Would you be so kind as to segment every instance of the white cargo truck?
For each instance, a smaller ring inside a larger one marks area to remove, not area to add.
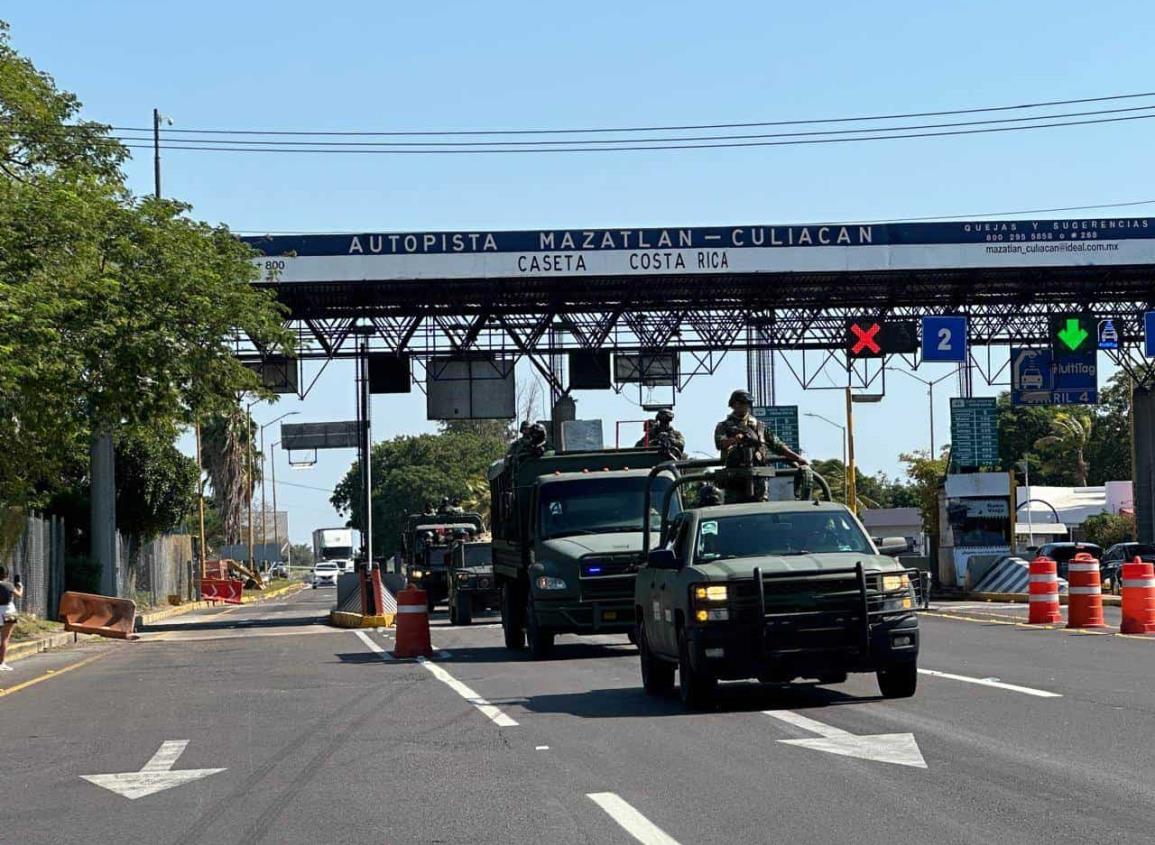
[[[337,563],[341,571],[352,572],[355,552],[354,539],[355,530],[348,528],[321,528],[313,531],[313,548],[315,562],[330,561]]]

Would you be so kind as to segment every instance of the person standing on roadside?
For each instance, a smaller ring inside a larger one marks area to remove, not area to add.
[[[0,565],[0,621],[0,671],[12,671],[12,667],[6,663],[6,655],[7,647],[17,620],[15,598],[23,596],[23,590],[20,579],[19,574],[14,574],[10,581],[7,567]]]

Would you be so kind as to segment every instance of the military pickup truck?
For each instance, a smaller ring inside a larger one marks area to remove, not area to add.
[[[659,529],[657,512],[645,516],[641,513],[650,468],[669,459],[654,448],[519,455],[515,453],[489,467],[494,574],[502,592],[501,609],[505,646],[510,649],[528,648],[535,659],[549,655],[557,634],[627,633],[634,632],[634,580],[641,561],[644,534]],[[651,482],[660,496],[674,479],[670,474]],[[671,514],[677,516],[680,498],[674,495],[666,502]]]
[[[635,610],[643,687],[655,696],[672,690],[676,670],[681,699],[688,708],[710,707],[718,680],[749,679],[782,683],[802,678],[824,683],[842,683],[850,672],[876,672],[882,694],[888,698],[913,696],[917,684],[919,576],[876,548],[855,516],[843,505],[820,500],[790,500],[707,506],[684,510],[671,504],[679,486],[741,471],[780,478],[793,470],[755,469],[714,469],[705,461],[656,468],[651,475],[652,492],[643,508],[656,501],[661,517],[659,537],[637,577]],[[667,468],[681,475],[673,485],[663,480]],[[691,467],[704,473],[685,474]]]
[[[449,617],[451,625],[470,625],[475,613],[500,608],[501,592],[494,577],[492,561],[492,547],[488,537],[480,537],[476,540],[456,540],[448,553],[448,597]]]
[[[458,540],[470,538],[480,534],[484,528],[481,516],[476,513],[451,512],[431,514],[408,514],[402,534],[403,573],[410,582],[426,592],[427,604],[430,611],[448,598],[448,555],[453,543]]]

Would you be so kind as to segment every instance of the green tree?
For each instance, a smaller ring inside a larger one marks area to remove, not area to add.
[[[914,498],[921,513],[923,528],[925,532],[935,537],[939,536],[939,494],[948,469],[947,454],[945,450],[938,458],[932,458],[927,451],[900,454],[900,460],[906,464],[906,472]]]
[[[1124,371],[1115,374],[1100,393],[1100,404],[1093,409],[1095,417],[1090,440],[1087,446],[1086,455],[1089,467],[1089,483],[1095,485],[1114,480],[1127,480],[1132,478],[1131,396],[1132,384],[1130,376]]]
[[[226,408],[239,391],[257,389],[256,376],[234,358],[233,340],[245,334],[262,349],[274,352],[290,343],[273,293],[253,288],[252,251],[225,230],[191,220],[183,203],[134,197],[125,187],[120,168],[128,153],[101,124],[79,120],[80,103],[11,48],[6,25],[0,23],[0,443],[0,505],[41,505],[85,462],[93,432],[112,432],[119,440],[168,439],[201,414]]]
[[[1055,475],[1053,467],[1044,466],[1043,458],[1034,447],[1037,441],[1051,433],[1052,423],[1059,410],[1052,406],[1012,406],[1009,393],[1002,393],[997,400],[997,423],[1001,468],[1006,471],[1015,470],[1023,477],[1018,465],[1027,456],[1032,484],[1044,485],[1064,483],[1062,474]]]
[[[145,439],[122,442],[117,448],[117,523],[120,530],[143,542],[177,529],[196,507],[198,469],[195,461],[182,453],[171,441]]]
[[[224,543],[248,542],[242,535],[242,527],[246,525],[250,498],[261,477],[261,462],[256,443],[256,429],[245,409],[236,403],[226,413],[213,416],[207,419],[201,430],[201,454],[211,490],[213,508],[220,522],[221,535]]]
[[[1090,412],[1062,411],[1057,413],[1051,423],[1050,433],[1039,438],[1035,443],[1035,447],[1044,453],[1044,469],[1054,476],[1061,476],[1073,472],[1075,486],[1086,487],[1089,467],[1085,455],[1091,436],[1093,422]]]
[[[290,551],[290,555],[293,567],[308,567],[313,565],[314,561],[314,553],[312,547],[307,544],[291,544]]]
[[[399,549],[403,514],[421,511],[427,501],[435,504],[445,497],[460,498],[465,502],[480,505],[487,496],[486,471],[491,463],[503,456],[508,446],[503,431],[476,432],[446,425],[440,433],[398,437],[374,445],[372,453],[374,552],[385,557]],[[347,516],[351,527],[361,529],[363,510],[360,467],[356,462],[335,489],[331,502],[341,514]]]
[[[1136,534],[1135,520],[1133,515],[1104,513],[1088,517],[1083,524],[1083,529],[1087,540],[1097,544],[1105,549],[1116,543],[1133,541]]]

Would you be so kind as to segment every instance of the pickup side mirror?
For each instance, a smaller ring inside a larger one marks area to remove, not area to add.
[[[674,550],[666,548],[661,548],[650,551],[647,563],[648,566],[655,569],[676,570],[680,568],[680,563]]]
[[[879,553],[888,556],[896,556],[905,552],[908,546],[906,539],[902,537],[884,537],[878,544]]]

